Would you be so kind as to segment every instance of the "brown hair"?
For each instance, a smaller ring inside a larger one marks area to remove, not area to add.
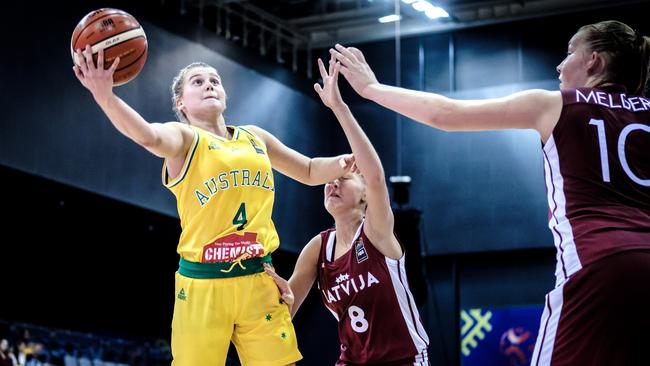
[[[650,62],[650,38],[646,37],[622,22],[611,20],[583,26],[577,31],[584,36],[585,43],[592,51],[606,53],[608,62],[607,69],[602,77],[601,83],[612,83],[621,84],[626,87],[628,93],[639,95],[643,93],[647,82]]]
[[[172,106],[173,110],[179,121],[189,123],[185,114],[176,107],[176,102],[182,97],[183,85],[187,72],[192,69],[202,67],[207,68],[211,68],[213,67],[203,62],[194,62],[181,69],[177,75],[173,79],[171,87],[172,95]]]

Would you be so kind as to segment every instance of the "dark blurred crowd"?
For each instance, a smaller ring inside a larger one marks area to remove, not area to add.
[[[164,340],[129,339],[63,330],[56,330],[32,325],[11,323],[0,321],[0,366],[154,366],[163,365],[168,366],[171,362],[171,354],[168,342]]]

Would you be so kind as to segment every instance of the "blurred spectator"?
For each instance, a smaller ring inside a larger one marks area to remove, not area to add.
[[[168,366],[171,362],[171,354],[168,340],[130,339],[104,336],[88,333],[83,333],[66,330],[57,330],[26,324],[10,323],[0,320],[0,366]],[[15,340],[12,344],[7,340]]]
[[[3,338],[1,339],[0,340],[0,366],[15,366],[16,364],[15,356],[10,352],[9,347],[9,343],[7,339]]]

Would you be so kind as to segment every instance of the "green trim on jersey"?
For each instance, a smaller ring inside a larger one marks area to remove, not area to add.
[[[179,262],[179,268],[178,273],[186,277],[198,279],[208,279],[238,277],[263,272],[264,270],[263,263],[268,263],[272,266],[271,256],[270,254],[263,257],[256,257],[240,261],[230,262],[202,263],[192,262],[181,258]]]
[[[181,172],[172,182],[168,182],[169,178],[168,174],[166,160],[163,168],[164,170],[164,182],[163,182],[166,187],[171,188],[175,186],[181,182],[186,175],[194,155],[199,143],[200,137],[198,132],[194,130],[194,139],[193,144],[189,150],[186,158],[185,163]]]
[[[240,126],[241,127],[237,127],[248,134],[252,137],[258,139],[259,139],[258,136],[257,136],[251,132],[244,128]]]

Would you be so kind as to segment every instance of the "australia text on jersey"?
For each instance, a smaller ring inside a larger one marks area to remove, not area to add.
[[[253,174],[249,169],[237,169],[226,172],[222,172],[204,181],[203,186],[195,187],[195,195],[201,206],[208,202],[211,197],[220,191],[224,191],[232,188],[245,187],[258,187],[273,192],[274,190],[271,173],[258,170]]]
[[[650,101],[642,97],[628,97],[624,94],[614,95],[604,92],[591,90],[587,95],[583,94],[580,90],[576,90],[576,102],[581,102],[585,103],[596,104],[613,109],[623,108],[635,112],[642,111],[646,111],[650,109]]]
[[[367,275],[360,274],[356,277],[350,278],[347,273],[339,275],[336,279],[337,284],[329,289],[322,290],[323,294],[329,304],[338,301],[345,295],[349,296],[353,293],[357,293],[372,286],[374,284],[379,284],[379,282],[375,276],[371,272],[367,272]]]

